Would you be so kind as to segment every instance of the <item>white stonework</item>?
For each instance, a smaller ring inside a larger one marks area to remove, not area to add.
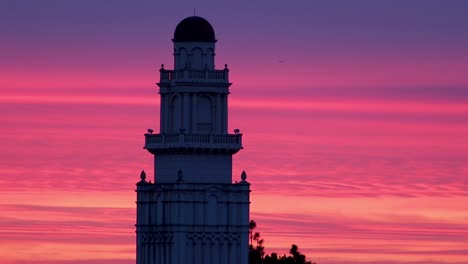
[[[232,155],[242,149],[242,135],[238,130],[233,134],[228,134],[228,106],[229,84],[227,64],[220,70],[214,69],[215,45],[214,31],[207,21],[199,17],[190,17],[185,19],[177,26],[174,36],[174,70],[167,70],[162,66],[160,72],[159,91],[161,99],[160,124],[160,133],[154,135],[151,130],[145,136],[145,148],[154,155],[155,173],[153,182],[146,180],[146,174],[142,172],[141,181],[137,183],[137,264],[248,264],[249,201],[250,185],[246,180],[245,172],[236,182],[232,184]]]

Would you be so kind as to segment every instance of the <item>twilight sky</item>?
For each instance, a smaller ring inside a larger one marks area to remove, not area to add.
[[[153,174],[152,156],[142,148],[147,127],[159,130],[159,97],[156,86],[160,64],[172,69],[172,34],[178,22],[195,11],[213,24],[217,38],[217,69],[229,65],[232,83],[230,101],[230,130],[239,127],[244,134],[244,150],[235,155],[233,180],[238,180],[244,168],[252,185],[251,218],[256,220],[269,252],[286,253],[292,243],[298,243],[300,251],[321,264],[403,264],[463,264],[468,255],[468,1],[359,1],[126,1],[0,0],[0,208],[0,264],[131,264],[135,257],[135,186],[142,168]]]

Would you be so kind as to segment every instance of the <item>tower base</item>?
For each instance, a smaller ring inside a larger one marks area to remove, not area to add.
[[[184,183],[181,179],[178,183],[149,183],[142,179],[137,185],[137,264],[248,264],[248,258],[249,204],[250,184],[243,180],[239,183],[233,184]]]

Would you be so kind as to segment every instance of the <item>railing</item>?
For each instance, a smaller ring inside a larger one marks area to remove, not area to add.
[[[180,81],[211,82],[219,82],[221,83],[228,82],[228,75],[229,69],[219,70],[172,70],[160,69],[160,82]]]
[[[202,135],[203,134],[188,134],[184,136],[184,141],[187,142],[204,143],[209,143],[210,141],[210,135],[206,134]]]
[[[242,134],[229,134],[223,135],[201,134],[182,134],[145,134],[146,141],[145,146],[146,149],[161,149],[165,148],[180,147],[209,148],[242,149]]]

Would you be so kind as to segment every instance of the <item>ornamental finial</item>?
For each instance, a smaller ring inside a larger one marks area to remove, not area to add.
[[[242,183],[243,182],[245,182],[247,177],[247,175],[245,171],[244,170],[241,174]]]
[[[145,181],[146,177],[146,174],[144,170],[142,170],[140,176],[141,180],[144,181]]]

